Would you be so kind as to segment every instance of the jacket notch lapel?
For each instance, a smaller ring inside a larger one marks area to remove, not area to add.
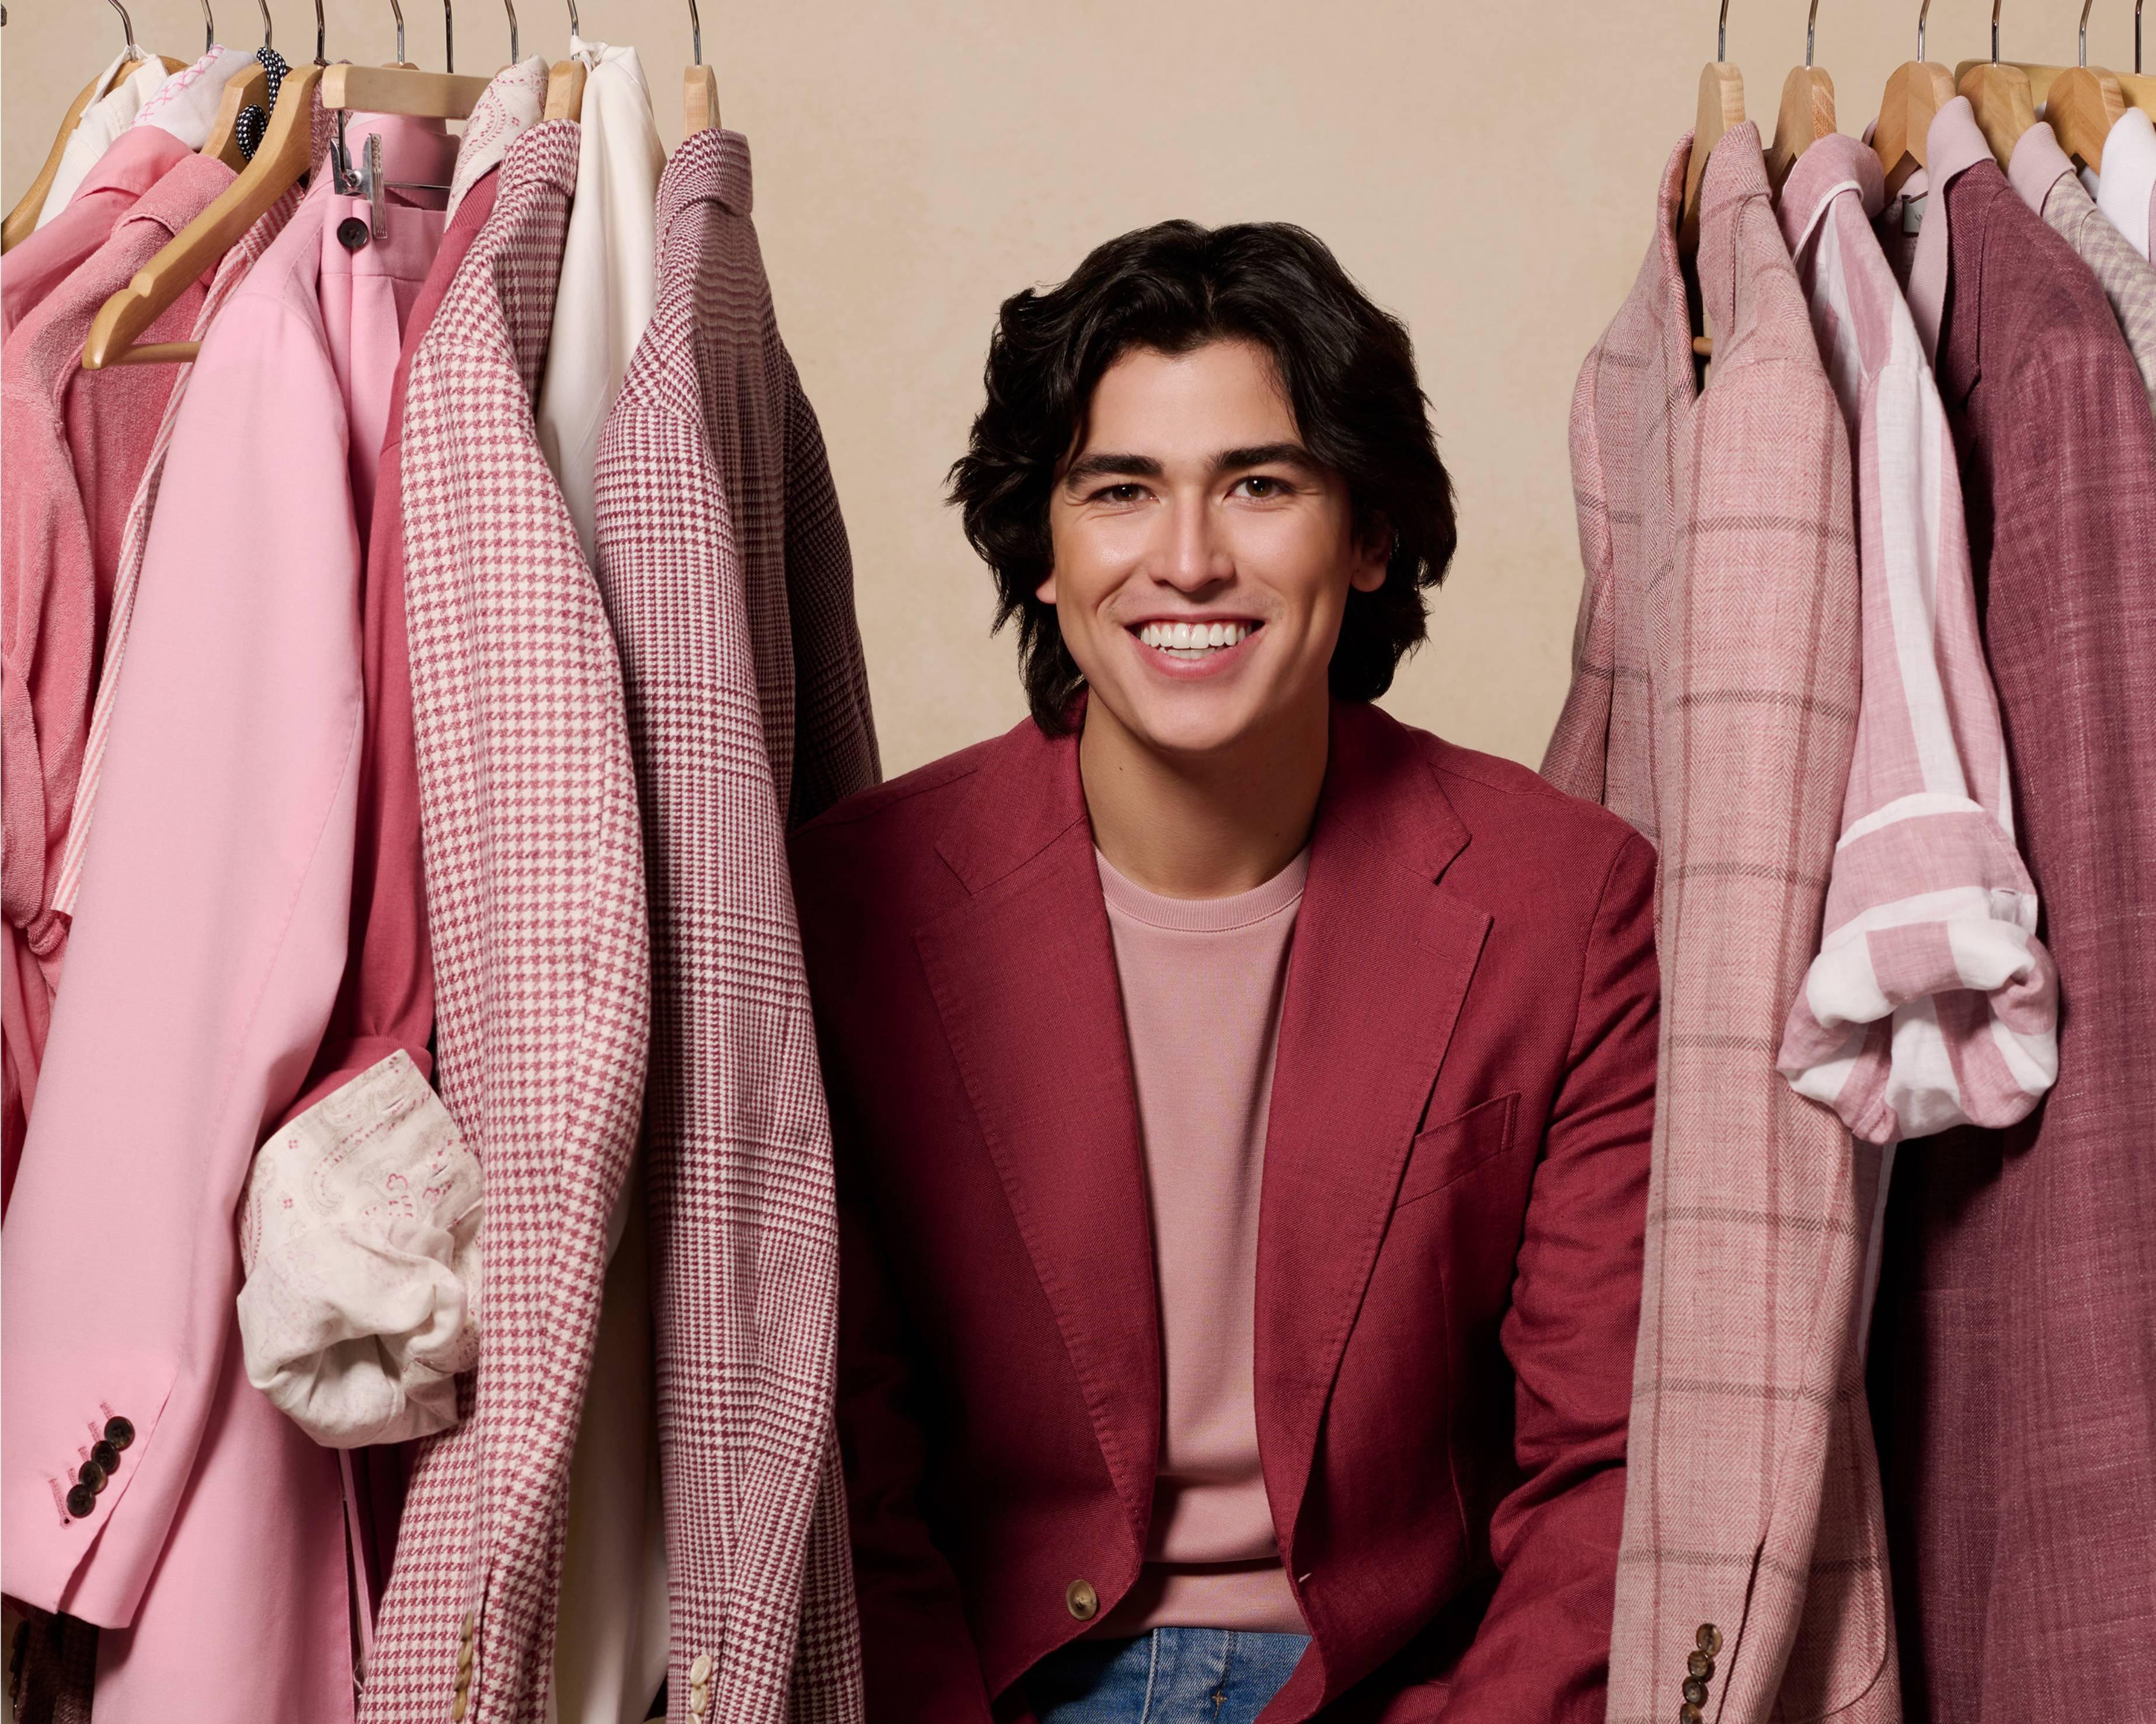
[[[1260,1207],[1255,1366],[1260,1450],[1276,1523],[1292,1541],[1330,1390],[1392,1212],[1399,1179],[1491,922],[1489,915],[1439,890],[1438,880],[1469,836],[1407,732],[1375,712],[1342,707],[1336,715],[1332,757],[1291,949],[1269,1118]]]
[[[1075,741],[1042,738],[1029,723],[1000,746],[939,848],[973,895],[916,932],[916,944],[954,1060],[1072,1363],[1108,1468],[1142,1550],[1150,1518],[1162,1422],[1162,1371],[1155,1280],[1136,1097],[1106,913],[1077,775]],[[1054,796],[1041,796],[1041,775],[1054,775]]]

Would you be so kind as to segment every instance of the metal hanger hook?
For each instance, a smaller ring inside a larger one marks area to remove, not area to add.
[[[209,0],[200,0],[205,28],[205,55],[216,47],[215,27]]]
[[[2143,69],[2142,55],[2142,15],[2143,0],[2136,0],[2134,19],[2134,61],[2136,75],[2141,74]]]
[[[266,0],[258,0],[258,5],[261,13],[264,31],[263,49],[267,49],[273,48],[274,22]]]
[[[444,0],[445,71],[454,74],[453,12],[451,0]]]
[[[405,24],[398,0],[389,0],[395,21],[396,41],[396,61],[399,65],[406,63]]]
[[[1808,70],[1813,67],[1815,43],[1817,15],[1820,0],[1811,0],[1808,19],[1805,67]]]
[[[1918,23],[1917,61],[1921,63],[1926,61],[1927,31],[1928,18],[1932,0],[1922,0]]]
[[[315,12],[317,32],[316,64],[325,66],[328,64],[326,54],[326,25],[322,0],[315,0]]]
[[[512,64],[521,58],[519,52],[519,24],[512,0],[504,0],[509,26],[511,49],[511,60]]]
[[[2085,0],[2079,23],[2078,51],[2078,66],[2084,69],[2087,65],[2087,40],[2089,16],[2094,0]]]
[[[2000,64],[2000,14],[2002,0],[1994,0],[1991,19],[1991,63],[1994,65]]]
[[[581,41],[582,38],[581,28],[575,0],[566,0],[571,23],[572,37]]]
[[[701,66],[701,21],[696,0],[687,0],[692,28],[692,43],[693,64]]]
[[[122,23],[125,42],[124,57],[130,61],[143,58],[142,53],[136,44],[131,20],[121,0],[109,0],[110,4],[118,13]]]
[[[1726,63],[1727,24],[1728,8],[1728,0],[1721,0],[1717,39],[1717,63]]]

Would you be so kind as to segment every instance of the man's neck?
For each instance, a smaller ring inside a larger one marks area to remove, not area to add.
[[[1321,700],[1316,713],[1245,739],[1232,753],[1200,757],[1168,756],[1149,747],[1117,721],[1097,698],[1088,702],[1080,747],[1081,780],[1096,844],[1112,867],[1142,886],[1168,897],[1224,897],[1260,886],[1287,866],[1309,840],[1327,767],[1330,708]]]

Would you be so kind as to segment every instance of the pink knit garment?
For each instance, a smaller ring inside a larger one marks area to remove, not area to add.
[[[1264,1148],[1291,941],[1309,863],[1306,850],[1264,885],[1227,898],[1165,898],[1137,885],[1096,854],[1112,936],[1140,1116],[1163,1340],[1165,1424],[1146,1568],[1129,1594],[1092,1632],[1104,1637],[1129,1636],[1163,1624],[1306,1634],[1282,1565],[1260,1464],[1254,1395],[1254,1311]]]

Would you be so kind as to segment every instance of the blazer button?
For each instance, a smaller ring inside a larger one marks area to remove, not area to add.
[[[82,1462],[78,1471],[78,1483],[80,1487],[86,1487],[95,1495],[101,1492],[106,1481],[106,1474],[94,1459]]]
[[[1698,1650],[1710,1659],[1718,1656],[1723,1644],[1722,1635],[1716,1625],[1710,1623],[1701,1625],[1696,1634],[1696,1644]]]
[[[131,1422],[124,1417],[114,1416],[107,1420],[104,1429],[104,1438],[117,1449],[125,1451],[135,1439],[136,1432]]]
[[[120,1462],[119,1450],[116,1445],[106,1440],[100,1440],[92,1445],[90,1457],[109,1475],[116,1471]]]
[[[692,1686],[706,1685],[713,1670],[713,1661],[709,1653],[699,1653],[691,1663],[689,1670],[689,1678]]]
[[[1704,1680],[1710,1680],[1716,1670],[1714,1660],[1702,1651],[1695,1650],[1687,1657],[1687,1667],[1690,1675]]]
[[[1678,1724],[1702,1724],[1703,1713],[1700,1706],[1687,1701],[1680,1707],[1678,1713]]]
[[[1099,1609],[1099,1598],[1095,1588],[1087,1581],[1081,1578],[1074,1581],[1066,1588],[1065,1597],[1066,1606],[1071,1616],[1081,1621],[1087,1621],[1095,1617]]]
[[[77,1519],[85,1518],[93,1512],[96,1503],[96,1493],[88,1485],[78,1483],[68,1491],[65,1501],[69,1516]]]
[[[1681,1691],[1684,1701],[1688,1704],[1697,1706],[1703,1706],[1707,1697],[1707,1684],[1698,1677],[1688,1677],[1682,1686]]]

